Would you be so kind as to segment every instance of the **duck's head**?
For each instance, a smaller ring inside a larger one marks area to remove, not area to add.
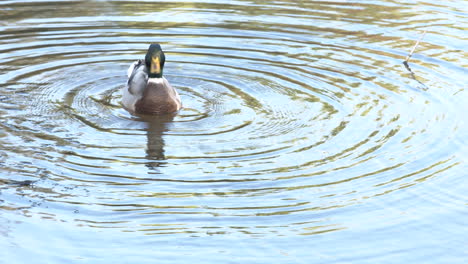
[[[165,56],[160,45],[158,44],[151,44],[148,49],[147,53],[145,57],[145,63],[149,72],[148,76],[150,77],[148,78],[162,78],[163,74],[163,69],[165,61]]]

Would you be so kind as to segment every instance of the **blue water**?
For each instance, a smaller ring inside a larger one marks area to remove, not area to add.
[[[466,149],[468,100],[466,87],[468,7],[461,1],[192,1],[1,1],[0,8],[0,263],[439,263],[466,263],[467,221]],[[149,43],[160,42],[166,54],[165,76],[181,95],[184,107],[176,116],[134,117],[120,106],[128,65],[144,56]],[[423,32],[427,31],[406,68],[402,63]]]

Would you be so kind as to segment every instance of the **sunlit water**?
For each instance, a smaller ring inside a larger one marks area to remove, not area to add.
[[[467,114],[467,4],[463,1],[162,1],[0,1],[0,263],[251,263],[463,263],[468,254],[466,162]],[[165,77],[178,89],[185,107],[175,117],[144,118],[132,116],[120,106],[121,90],[126,81],[126,70],[132,61],[142,58],[150,42],[161,42],[166,55]],[[408,69],[401,63],[424,30],[428,32],[412,57]]]

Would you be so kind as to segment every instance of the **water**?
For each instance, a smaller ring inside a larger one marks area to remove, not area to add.
[[[0,1],[0,256],[0,263],[70,263],[185,263],[196,260],[202,263],[463,263],[467,256],[466,172],[467,104],[467,6],[465,1],[189,1],[113,1]],[[129,63],[143,57],[150,42],[160,42],[167,56],[165,76],[180,93],[185,108],[175,117],[141,118],[130,115],[119,105]],[[401,63],[424,30],[428,32],[410,61],[410,71]]]

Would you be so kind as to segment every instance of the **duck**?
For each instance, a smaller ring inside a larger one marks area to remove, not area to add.
[[[159,115],[178,112],[182,107],[180,96],[176,89],[171,86],[167,79],[163,76],[163,72],[165,61],[165,55],[160,44],[154,43],[149,46],[144,60],[140,59],[132,63],[128,69],[127,74],[128,79],[127,84],[123,89],[122,104],[125,109],[132,114]]]

